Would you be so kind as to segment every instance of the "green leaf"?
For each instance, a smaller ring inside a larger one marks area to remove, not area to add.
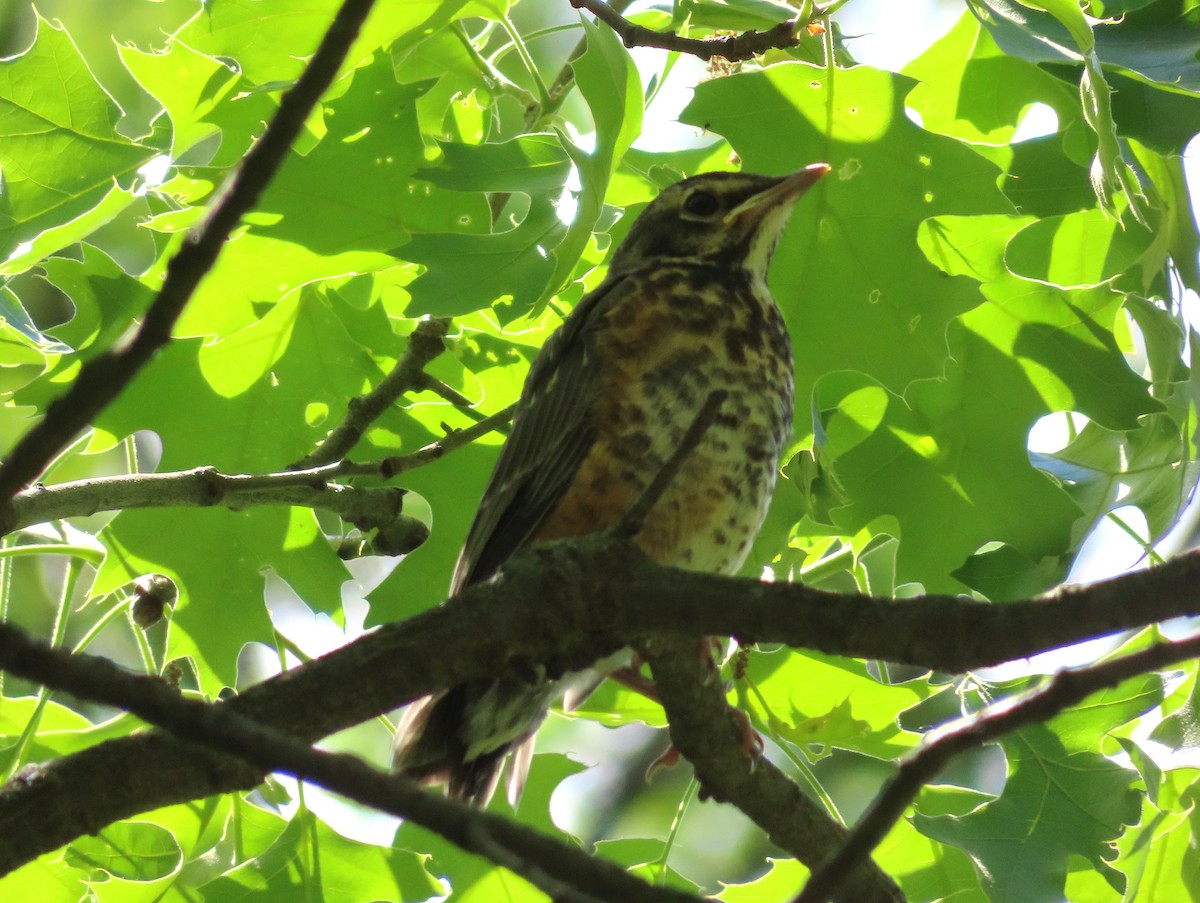
[[[1005,251],[1005,262],[1014,275],[1067,288],[1095,287],[1116,278],[1137,264],[1155,239],[1155,232],[1139,223],[1128,223],[1124,227],[1100,210],[1095,209],[1039,220],[1024,227],[1011,238]]]
[[[406,310],[407,315],[457,316],[499,304],[510,304],[516,309],[529,310],[538,299],[555,272],[555,263],[550,250],[559,244],[567,230],[550,199],[535,197],[523,221],[511,230],[488,235],[427,234],[414,236],[398,253],[427,267],[427,271],[411,285],[413,300]],[[463,260],[472,260],[472,267],[461,266]]]
[[[86,882],[86,875],[60,858],[47,856],[39,858],[0,878],[0,892],[7,900],[36,900],[40,903],[76,903],[87,896],[90,890]]]
[[[560,140],[579,173],[581,188],[574,218],[554,253],[555,269],[538,302],[539,306],[547,301],[571,276],[600,216],[612,174],[641,130],[643,108],[641,85],[637,70],[625,49],[609,28],[583,19],[583,26],[587,39],[587,51],[572,64],[577,85],[587,103],[594,124],[594,145],[590,154],[560,133]],[[505,316],[510,319],[527,311],[515,305]]]
[[[315,50],[341,4],[338,0],[308,0],[279,7],[265,5],[257,0],[209,0],[195,17],[176,34],[179,42],[210,57],[234,59],[239,70],[252,85],[275,87],[298,78],[307,60]],[[343,65],[343,73],[355,67],[391,38],[415,28],[442,8],[454,9],[463,3],[442,3],[437,0],[413,0],[388,11],[377,9],[364,26]]]
[[[366,900],[421,900],[440,893],[441,887],[425,868],[426,856],[401,849],[391,849],[351,840],[340,835],[307,811],[302,811],[294,817],[270,847],[217,879],[202,886],[205,901],[274,900],[316,898],[329,903],[361,903]]]
[[[349,91],[328,104],[327,132],[315,148],[302,155],[293,153],[269,186],[253,216],[258,234],[294,242],[326,256],[355,250],[382,251],[406,242],[411,232],[478,232],[487,225],[487,208],[482,197],[439,190],[417,180],[414,173],[426,163],[417,123],[416,102],[431,84],[397,85],[390,59],[381,54],[369,65],[357,71]],[[389,115],[380,119],[380,97],[388,97]],[[348,172],[359,173],[359,178],[345,179]]]
[[[460,191],[500,191],[533,193],[556,192],[562,189],[570,169],[570,162],[557,138],[548,134],[525,134],[506,142],[482,144],[469,144],[453,142],[441,143],[442,159],[437,167],[419,171],[418,176],[440,187]]]
[[[92,76],[66,32],[39,18],[37,39],[26,53],[0,61],[0,162],[4,175],[4,191],[0,199],[0,258],[7,258],[20,243],[31,241],[43,230],[70,222],[98,206],[116,183],[127,189],[135,182],[138,169],[158,153],[156,149],[131,140],[114,131],[119,109]]]
[[[904,68],[904,74],[919,81],[907,98],[907,104],[919,112],[924,129],[974,142],[1002,145],[1011,140],[1022,118],[1032,103],[1039,102],[1049,105],[1058,116],[1060,133],[1080,120],[1076,94],[1060,81],[1029,62],[1004,53],[976,16],[967,10],[950,31]]]
[[[69,847],[66,856],[67,863],[90,870],[92,879],[108,883],[117,882],[157,883],[171,875],[182,865],[182,852],[171,833],[155,825],[127,821],[111,825],[96,835],[79,839]]]
[[[1008,780],[1000,798],[964,816],[916,814],[914,824],[926,836],[960,847],[976,862],[992,903],[1000,901],[1060,901],[1071,856],[1083,857],[1120,894],[1125,877],[1110,864],[1116,854],[1114,844],[1127,825],[1138,824],[1142,794],[1133,787],[1138,775],[1096,752],[1096,738],[1134,718],[1162,700],[1162,682],[1155,676],[1145,676],[1092,696],[1082,705],[1045,724],[1026,728],[1007,736],[1002,743],[1008,759]]]
[[[133,47],[118,48],[124,65],[141,86],[161,103],[169,118],[172,132],[171,155],[174,161],[225,168],[236,164],[273,114],[276,106],[273,98],[266,94],[246,91],[249,85],[228,63],[200,53],[183,42],[173,40],[163,53],[148,53]],[[208,146],[207,154],[198,155],[201,146]]]
[[[887,685],[869,676],[864,663],[822,656],[818,653],[780,652],[751,654],[747,676],[752,686],[742,704],[796,745],[820,747],[830,745],[885,759],[895,758],[919,743],[919,736],[903,730],[896,724],[896,712],[919,702],[926,694],[922,684]]]

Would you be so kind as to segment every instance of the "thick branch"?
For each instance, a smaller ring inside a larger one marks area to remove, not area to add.
[[[238,712],[310,742],[394,708],[415,697],[468,680],[544,662],[552,672],[583,667],[639,637],[725,635],[819,649],[830,654],[887,659],[953,672],[981,667],[1173,617],[1200,614],[1200,555],[1183,556],[1155,569],[1064,592],[1052,599],[990,605],[949,596],[899,601],[835,595],[798,585],[772,584],[660,568],[645,560],[627,543],[587,539],[534,547],[511,560],[496,581],[471,587],[445,605],[362,638],[344,648],[249,689],[228,704]],[[107,742],[41,766],[0,789],[0,874],[110,822],[159,806],[253,786],[258,774],[156,732]]]
[[[767,832],[773,842],[813,869],[831,857],[846,844],[847,830],[835,822],[791,780],[767,760],[752,761],[744,752],[741,734],[730,715],[723,688],[713,678],[712,666],[697,655],[695,639],[657,637],[638,645],[650,666],[668,718],[672,742],[693,765],[704,790],[717,800],[731,802]],[[846,899],[866,903],[894,903],[905,898],[889,876],[859,859],[850,865],[845,876]]]
[[[263,772],[284,771],[360,803],[413,822],[441,835],[465,850],[482,855],[520,875],[556,899],[581,903],[591,900],[652,903],[696,903],[696,897],[673,890],[653,888],[614,865],[509,820],[427,792],[405,777],[383,773],[351,755],[318,751],[298,739],[244,717],[225,704],[211,704],[182,696],[160,679],[130,674],[103,658],[68,654],[31,639],[17,628],[0,623],[0,661],[12,673],[84,699],[119,707],[192,743],[238,757]]]
[[[170,340],[172,329],[200,281],[211,269],[225,243],[243,215],[253,207],[285,157],[320,96],[328,89],[375,0],[345,0],[308,65],[294,86],[283,95],[279,108],[263,135],[249,151],[229,187],[196,235],[188,237],[167,267],[163,285],[136,333],[125,346],[104,352],[85,363],[69,389],[48,406],[44,417],[21,439],[0,468],[0,505],[36,478],[56,454],[106,406],[117,397],[160,348]]]
[[[707,61],[716,56],[733,62],[747,60],[770,49],[783,49],[799,44],[804,27],[817,17],[817,12],[803,21],[799,18],[789,19],[763,32],[751,30],[737,35],[719,36],[706,39],[687,38],[670,32],[660,32],[634,24],[601,0],[568,0],[574,8],[588,10],[608,26],[619,36],[626,47],[645,46],[675,51],[691,55]]]

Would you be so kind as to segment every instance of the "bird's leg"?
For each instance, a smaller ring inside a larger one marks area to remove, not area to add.
[[[642,658],[635,653],[630,665],[611,672],[609,678],[653,701],[661,703],[661,697],[653,680],[642,673],[640,669]],[[752,726],[747,715],[739,709],[730,706],[729,714],[737,726],[742,740],[741,747],[753,767],[764,751],[764,743],[762,737]],[[699,642],[697,651],[699,659],[710,666],[710,681],[720,674],[716,665],[714,653],[723,650],[723,644],[719,637],[705,636]],[[676,766],[681,756],[680,752],[673,744],[648,767],[646,774],[647,783],[662,770]]]

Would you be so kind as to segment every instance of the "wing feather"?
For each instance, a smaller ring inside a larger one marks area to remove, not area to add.
[[[594,332],[608,310],[630,291],[632,280],[628,277],[603,283],[582,300],[546,344],[530,369],[509,435],[487,487],[457,563],[450,591],[454,592],[471,583],[487,579],[522,546],[562,496],[595,441],[589,415],[600,390],[601,375],[596,368],[593,352]]]

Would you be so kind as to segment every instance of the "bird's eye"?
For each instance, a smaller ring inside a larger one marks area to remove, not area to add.
[[[684,211],[692,216],[708,217],[717,212],[720,206],[718,199],[712,194],[703,190],[694,192],[688,196],[684,203]]]

